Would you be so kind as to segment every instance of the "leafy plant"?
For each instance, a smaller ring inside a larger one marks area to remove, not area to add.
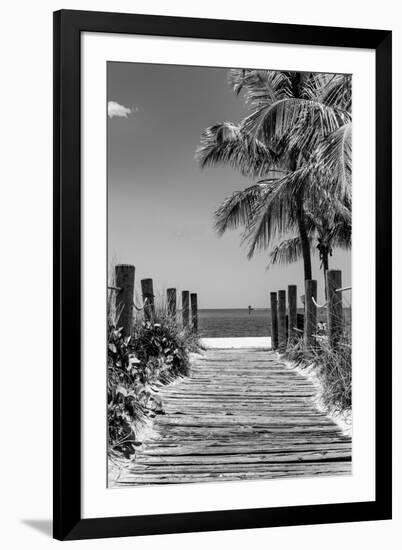
[[[123,337],[122,328],[118,328],[118,317],[111,307],[109,311],[108,334],[108,421],[109,456],[116,458],[122,457],[130,458],[134,455],[136,446],[142,444],[137,439],[138,428],[150,418],[154,418],[158,414],[164,414],[161,401],[157,394],[158,386],[169,383],[179,376],[184,376],[188,373],[189,361],[189,352],[198,350],[198,339],[192,332],[179,328],[176,321],[161,311],[152,321],[144,321],[138,318],[134,320],[132,336]]]
[[[136,371],[135,367],[137,360],[135,355],[131,353],[130,344],[131,338],[122,337],[122,330],[109,322],[108,333],[108,417],[109,439],[109,448],[112,453],[122,453],[127,459],[134,453],[135,435],[135,422],[145,419],[145,410],[139,398],[136,386]]]
[[[184,329],[180,329],[175,322],[169,316],[161,314],[152,322],[150,321],[138,322],[134,324],[132,347],[144,368],[140,374],[142,382],[151,382],[155,380],[166,383],[179,376],[188,374],[188,369],[189,363],[188,352],[193,349],[193,337],[190,332]]]

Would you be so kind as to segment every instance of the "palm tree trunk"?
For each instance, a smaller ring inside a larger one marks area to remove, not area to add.
[[[299,197],[297,207],[297,218],[299,234],[301,243],[302,251],[304,266],[304,280],[308,280],[312,278],[311,256],[310,245],[306,227],[304,214],[303,207],[303,199]]]
[[[296,199],[296,212],[299,234],[301,243],[304,266],[304,280],[309,280],[312,278],[311,257],[310,244],[307,232],[303,205],[304,197],[304,192],[300,191]],[[290,156],[290,168],[293,172],[297,170],[297,156],[294,150]],[[295,88],[295,97],[298,97],[298,87],[300,83],[300,75],[296,75],[293,81]]]

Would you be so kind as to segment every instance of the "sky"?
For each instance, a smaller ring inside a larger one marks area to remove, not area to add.
[[[234,95],[227,82],[228,69],[217,68],[109,62],[107,79],[108,119],[108,258],[109,268],[121,262],[136,266],[136,291],[140,296],[140,279],[153,278],[155,295],[164,297],[166,288],[173,287],[198,293],[198,303],[200,309],[223,308],[269,307],[269,292],[287,288],[288,284],[297,284],[299,297],[303,292],[303,262],[267,268],[268,251],[257,252],[251,260],[247,260],[247,249],[241,245],[241,231],[231,231],[220,237],[213,231],[214,212],[225,198],[254,183],[229,167],[214,167],[201,170],[193,157],[203,129],[219,121],[239,122],[248,114],[243,99]],[[342,269],[343,286],[351,285],[351,254],[337,249],[330,260],[330,268]],[[313,278],[318,279],[318,298],[323,301],[323,278],[317,254],[313,255]]]

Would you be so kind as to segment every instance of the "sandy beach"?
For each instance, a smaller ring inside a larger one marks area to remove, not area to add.
[[[216,337],[214,338],[200,338],[201,345],[207,349],[229,349],[252,348],[256,348],[271,349],[271,337],[236,337],[220,338]]]

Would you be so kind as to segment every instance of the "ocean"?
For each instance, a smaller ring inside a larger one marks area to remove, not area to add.
[[[271,336],[271,309],[255,309],[250,312],[246,309],[200,309],[198,313],[199,336],[204,337],[230,337]],[[344,308],[344,314],[347,326],[350,327],[351,321],[351,308]],[[318,309],[318,322],[326,322],[326,309]],[[299,308],[297,313],[303,313],[303,309]]]

